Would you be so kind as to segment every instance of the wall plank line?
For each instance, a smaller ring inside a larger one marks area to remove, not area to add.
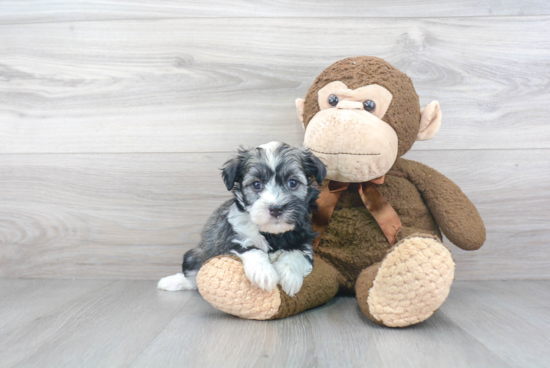
[[[317,74],[332,62],[345,57],[368,54],[383,57],[408,74],[413,79],[423,105],[439,99],[444,115],[443,128],[435,140],[416,144],[414,149],[500,149],[549,148],[550,85],[550,16],[506,17],[425,19],[403,18],[372,19],[352,18],[269,18],[157,20],[54,23],[0,26],[0,153],[165,152],[194,152],[231,151],[239,145],[258,145],[275,139],[297,145],[302,141],[303,133],[294,111],[294,98],[303,97]]]
[[[469,0],[406,0],[376,1],[343,0],[337,2],[330,0],[302,1],[298,2],[258,0],[252,2],[244,0],[204,0],[176,1],[172,0],[152,3],[140,0],[122,1],[113,1],[97,3],[82,0],[66,1],[26,0],[0,1],[0,24],[14,24],[48,22],[86,21],[132,19],[157,19],[203,17],[254,17],[258,18],[271,17],[363,17],[371,18],[386,17],[446,17],[469,16],[543,15],[550,15],[550,5],[545,0],[486,0],[481,2]]]
[[[183,253],[198,242],[202,225],[213,210],[229,196],[220,178],[218,168],[229,157],[227,153],[207,154],[80,154],[0,155],[0,277],[19,278],[101,278],[154,279],[178,271]],[[430,165],[455,181],[478,207],[488,229],[487,243],[479,251],[467,252],[451,246],[457,265],[457,279],[546,279],[550,277],[550,171],[550,150],[500,151],[459,151],[411,151],[407,157]]]

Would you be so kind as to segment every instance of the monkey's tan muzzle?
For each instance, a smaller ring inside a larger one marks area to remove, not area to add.
[[[304,145],[312,150],[328,167],[327,179],[345,182],[364,182],[384,175],[391,167],[396,160],[398,149],[398,138],[393,128],[375,116],[363,110],[340,108],[340,104],[353,101],[342,101],[337,108],[324,110],[317,113],[309,123],[305,134]]]

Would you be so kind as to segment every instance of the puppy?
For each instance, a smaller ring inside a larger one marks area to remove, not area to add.
[[[301,289],[304,277],[311,273],[313,262],[313,252],[312,243],[317,234],[312,230],[310,213],[315,209],[319,192],[314,185],[312,178],[320,185],[326,176],[326,166],[306,148],[295,148],[284,143],[273,142],[247,150],[241,148],[236,157],[226,162],[222,170],[222,177],[227,189],[232,191],[234,197],[221,205],[208,220],[202,232],[202,239],[198,246],[185,253],[181,273],[161,279],[157,288],[171,291],[196,289],[196,274],[204,262],[213,257],[224,254],[233,254],[239,257],[243,263],[245,274],[252,284],[264,290],[272,291],[278,283],[289,296],[293,296]]]

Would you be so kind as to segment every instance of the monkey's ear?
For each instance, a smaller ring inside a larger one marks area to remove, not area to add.
[[[241,170],[241,166],[242,158],[240,154],[238,156],[226,162],[225,163],[222,169],[222,178],[226,186],[227,190],[232,190],[236,181]]]
[[[327,170],[325,164],[318,158],[309,150],[309,149],[305,148],[303,149],[304,155],[303,163],[305,172],[308,177],[315,177],[316,182],[320,185],[323,183],[327,174]]]
[[[296,107],[296,111],[299,118],[302,123],[302,127],[304,128],[305,131],[305,125],[303,120],[303,116],[305,101],[304,99],[299,98],[295,100]]]
[[[442,113],[440,109],[439,103],[437,101],[433,101],[421,110],[420,128],[416,139],[417,141],[428,140],[433,138],[437,133],[441,125],[442,117]]]

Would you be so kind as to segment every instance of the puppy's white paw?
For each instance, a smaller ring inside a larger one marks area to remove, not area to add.
[[[268,291],[272,291],[277,285],[279,281],[279,277],[277,273],[271,264],[264,264],[252,263],[244,266],[244,270],[247,277],[251,282],[254,285],[264,290]]]
[[[196,283],[193,278],[187,279],[182,273],[178,273],[178,274],[162,278],[158,281],[157,288],[160,289],[170,291],[191,290],[196,289]]]
[[[255,286],[267,291],[271,291],[278,285],[279,277],[273,266],[272,266],[266,253],[260,250],[255,249],[253,250],[247,251],[241,254],[236,253],[242,261],[245,274],[251,283]]]
[[[283,290],[288,295],[292,297],[299,292],[303,284],[304,277],[310,274],[312,270],[312,265],[302,252],[298,251],[283,251],[275,257],[276,259],[273,264],[274,267],[279,276],[279,282]]]
[[[298,272],[290,270],[287,270],[280,275],[280,280],[279,282],[283,290],[288,295],[292,297],[296,295],[300,290],[303,284],[303,276]]]

